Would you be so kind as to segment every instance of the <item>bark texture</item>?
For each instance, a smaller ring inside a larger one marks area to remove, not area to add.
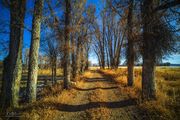
[[[38,55],[39,51],[40,37],[40,31],[42,15],[43,4],[43,0],[35,0],[34,13],[33,17],[32,34],[30,50],[29,64],[28,73],[27,91],[27,95],[28,99],[29,102],[33,102],[36,101],[36,89],[37,85],[38,69]]]
[[[75,78],[76,76],[76,69],[77,71],[76,66],[76,46],[75,41],[76,43],[74,36],[74,34],[71,35],[74,37],[71,37],[72,47],[72,78]]]
[[[57,70],[57,57],[55,53],[55,57],[54,55],[51,59],[51,65],[52,75],[51,73],[52,80],[52,84],[58,83],[57,82],[56,78]]]
[[[142,77],[142,95],[143,99],[154,99],[156,96],[155,77],[154,79],[155,67],[156,60],[154,47],[156,40],[155,36],[154,38],[154,34],[155,34],[153,29],[156,22],[154,21],[156,21],[155,17],[155,13],[151,12],[153,11],[154,4],[154,0],[144,0],[142,8],[143,27],[143,60]]]
[[[19,93],[20,83],[22,71],[22,50],[23,34],[24,28],[23,30],[24,24],[25,10],[26,2],[25,0],[21,1],[22,0],[15,0],[10,2],[10,36],[9,49],[9,53],[7,57],[5,58],[3,67],[3,75],[2,82],[3,80],[2,87],[1,100],[2,110],[4,110],[10,107],[15,108],[13,107],[18,107],[19,97]]]
[[[132,18],[133,20],[133,4],[134,0],[130,0],[129,3],[129,9],[127,23],[128,34],[127,35],[128,42],[127,51],[127,62],[128,68],[127,66],[128,70],[128,86],[132,86],[133,85],[134,77],[134,48],[133,35],[132,31],[133,25],[132,20],[133,22]]]
[[[67,89],[69,88],[70,76],[71,72],[70,57],[70,6],[71,8],[70,4],[70,0],[66,0],[65,2],[66,6],[65,17],[65,42],[64,57],[64,88]]]

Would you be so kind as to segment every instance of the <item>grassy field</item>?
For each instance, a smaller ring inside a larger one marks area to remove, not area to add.
[[[38,75],[41,76],[51,76],[51,69],[39,69],[38,71]],[[57,76],[62,76],[62,72],[63,74],[62,69],[58,68],[57,71]],[[27,76],[27,72],[29,71],[25,70],[23,71],[23,75]]]
[[[155,101],[148,102],[141,104],[141,107],[148,110],[149,111],[155,112],[156,111],[160,111],[161,113],[168,114],[171,116],[175,116],[175,117],[179,116],[180,117],[180,93],[180,68],[178,67],[157,67],[156,70],[156,74],[155,74],[157,93],[157,100]],[[135,97],[140,98],[141,94],[141,76],[142,72],[141,67],[136,67],[135,70],[135,79],[134,83],[135,83],[133,88],[131,87],[127,87],[127,68],[125,67],[115,70],[111,70],[105,69],[107,70],[100,70],[106,75],[108,75],[112,77],[119,83],[125,86],[125,91],[129,91],[129,94],[133,97]]]

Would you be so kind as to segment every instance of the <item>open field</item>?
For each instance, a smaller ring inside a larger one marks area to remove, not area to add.
[[[167,113],[165,114],[170,114],[173,116],[178,116],[180,117],[180,93],[180,68],[178,67],[157,67],[156,70],[156,75],[155,75],[157,91],[157,100],[155,101],[145,103],[147,104],[142,104],[142,108],[143,107],[148,110],[155,111],[152,109],[156,109],[159,111]],[[116,70],[102,70],[103,73],[109,76],[114,78],[119,84],[123,84],[125,87],[127,84],[127,68],[125,67],[123,67]],[[141,74],[142,72],[141,67],[136,67],[135,70],[135,79],[134,83],[135,83],[133,88],[127,87],[126,88],[127,91],[129,91],[131,96],[134,97],[140,98],[141,92]]]

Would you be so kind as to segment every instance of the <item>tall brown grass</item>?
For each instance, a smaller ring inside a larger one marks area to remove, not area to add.
[[[145,102],[140,104],[140,107],[145,109],[153,113],[154,115],[155,111],[158,115],[158,112],[165,115],[167,118],[171,118],[178,119],[178,117],[180,117],[179,113],[180,99],[180,68],[175,68],[161,67],[157,67],[156,70],[156,75],[155,73],[157,99],[154,101]],[[142,86],[141,83],[142,77],[141,79],[142,70],[140,67],[136,67],[134,72],[135,72],[134,86],[132,87],[128,87],[127,84],[127,68],[121,68],[114,70],[107,69],[105,70],[100,70],[104,73],[114,78],[119,84],[124,85],[125,92],[128,92],[131,97],[141,98],[141,90]]]

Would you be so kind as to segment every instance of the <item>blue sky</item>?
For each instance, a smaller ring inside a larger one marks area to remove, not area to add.
[[[165,59],[163,59],[163,62],[170,62],[172,64],[180,64],[180,54],[174,54],[169,56]],[[92,52],[92,55],[90,55],[90,61],[94,64],[98,64],[97,58]],[[122,64],[124,60],[124,58],[121,63]]]
[[[165,62],[169,62],[175,64],[180,64],[180,54],[174,54],[172,55],[171,55],[164,60],[162,61]],[[8,10],[0,5],[0,19],[4,21],[6,21],[7,24],[9,21],[9,14]],[[96,16],[98,16],[100,11],[102,7],[102,3],[101,1],[103,0],[87,0],[87,4],[94,4],[96,7]],[[27,48],[30,46],[31,34],[26,28],[24,31],[24,47]],[[32,18],[31,11],[28,11],[27,10],[25,21],[25,26],[30,29],[31,29],[32,23]],[[90,61],[93,63],[98,63],[97,58],[93,52],[91,52],[90,57]],[[34,0],[28,0],[27,5],[28,10],[29,10],[29,7],[32,11],[33,8],[33,3],[32,1]],[[8,39],[8,35],[1,35],[0,33],[1,37],[0,35],[0,40],[3,39]],[[5,56],[0,56],[0,60],[2,60],[4,57]]]

